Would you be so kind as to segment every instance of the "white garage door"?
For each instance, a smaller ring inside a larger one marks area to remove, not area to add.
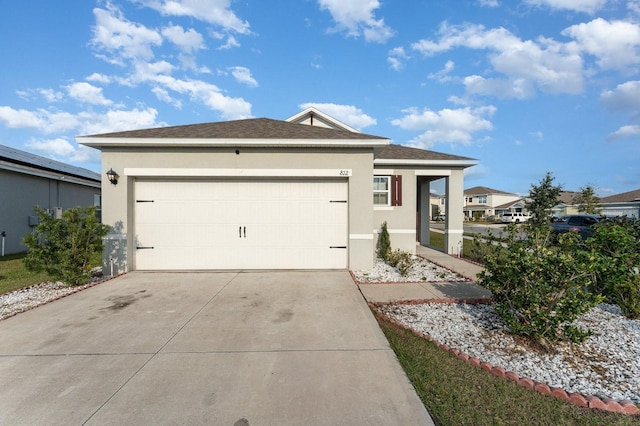
[[[142,270],[269,269],[342,269],[347,267],[347,248],[348,188],[346,180],[206,180],[166,180],[144,179],[135,183],[135,269]]]

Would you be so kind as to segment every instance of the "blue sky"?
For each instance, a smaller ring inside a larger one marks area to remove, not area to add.
[[[3,2],[0,20],[0,143],[99,172],[100,151],[76,145],[74,136],[133,129],[259,117],[285,119],[311,105],[363,132],[390,138],[395,143],[475,158],[481,164],[466,171],[465,188],[480,185],[523,195],[549,171],[569,191],[591,184],[603,196],[640,189],[640,0],[449,0],[435,1],[345,0],[141,0],[81,1],[38,2],[38,8],[23,2]]]

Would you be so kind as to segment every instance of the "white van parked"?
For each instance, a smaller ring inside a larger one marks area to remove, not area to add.
[[[503,213],[501,217],[500,217],[502,222],[505,223],[518,223],[525,222],[530,219],[530,218],[529,214],[520,212],[511,213],[513,212],[506,212],[508,213]]]

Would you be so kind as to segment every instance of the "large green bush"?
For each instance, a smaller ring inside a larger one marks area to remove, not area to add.
[[[492,292],[496,310],[513,333],[531,338],[545,345],[558,340],[567,339],[577,343],[587,338],[589,334],[588,330],[579,329],[571,325],[574,320],[594,307],[602,301],[602,297],[589,291],[589,287],[593,284],[595,264],[589,253],[582,246],[582,242],[577,234],[571,233],[561,236],[558,245],[552,245],[550,239],[550,228],[542,227],[528,231],[527,238],[522,239],[517,227],[508,227],[503,241],[505,245],[491,245],[484,259],[484,269],[479,275],[478,283]]]
[[[608,302],[616,304],[621,308],[625,316],[634,319],[640,318],[640,258],[640,223],[637,219],[631,220],[624,218],[606,220],[597,226],[592,235],[585,243],[586,249],[591,252],[591,257],[598,262],[595,269],[595,279],[591,287],[591,291],[604,295]]]
[[[60,280],[68,284],[77,285],[85,284],[90,277],[90,261],[93,254],[102,252],[102,238],[107,234],[109,227],[98,222],[95,207],[85,207],[71,208],[64,211],[60,219],[53,218],[44,210],[36,205],[35,210],[40,220],[33,233],[24,238],[24,242],[28,247],[28,251],[24,260],[26,268],[33,271],[46,271],[52,278]]]

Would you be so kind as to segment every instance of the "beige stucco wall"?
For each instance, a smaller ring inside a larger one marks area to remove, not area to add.
[[[103,194],[103,222],[115,228],[107,240],[105,258],[105,268],[109,271],[115,263],[113,274],[134,268],[128,253],[134,253],[135,232],[133,228],[134,188],[135,176],[125,176],[125,168],[145,169],[227,169],[246,170],[249,176],[254,169],[302,170],[335,169],[351,170],[351,175],[348,179],[349,191],[349,268],[366,270],[372,267],[375,244],[372,232],[374,221],[372,193],[373,156],[371,149],[316,149],[288,148],[286,152],[276,148],[239,148],[239,155],[234,148],[154,148],[152,152],[148,149],[133,148],[125,149],[103,148],[102,158]],[[120,182],[115,186],[109,183],[104,173],[111,168],[120,175]]]
[[[392,248],[415,253],[416,243],[419,237],[416,233],[418,178],[429,181],[445,178],[446,204],[442,210],[447,212],[445,224],[445,251],[449,254],[459,255],[462,245],[464,216],[463,212],[464,196],[463,198],[464,173],[463,168],[442,167],[426,167],[422,168],[413,166],[400,167],[396,166],[391,167],[375,166],[374,175],[402,175],[403,187],[403,199],[402,206],[386,207],[374,207],[374,215],[375,233],[379,229],[382,222],[386,221],[390,236]],[[422,194],[426,199],[422,208],[428,209],[422,220],[422,231],[425,235],[420,243],[427,244],[429,240],[427,236],[429,229],[428,220],[430,216],[429,191],[429,184],[425,184],[422,189]]]
[[[383,167],[375,169],[373,174],[381,176],[396,175],[402,175],[402,205],[385,207],[379,206],[374,206],[374,216],[373,220],[375,233],[377,242],[378,232],[383,222],[387,221],[387,228],[389,232],[392,250],[398,249],[415,254],[416,244],[417,180],[414,169],[408,169]]]

